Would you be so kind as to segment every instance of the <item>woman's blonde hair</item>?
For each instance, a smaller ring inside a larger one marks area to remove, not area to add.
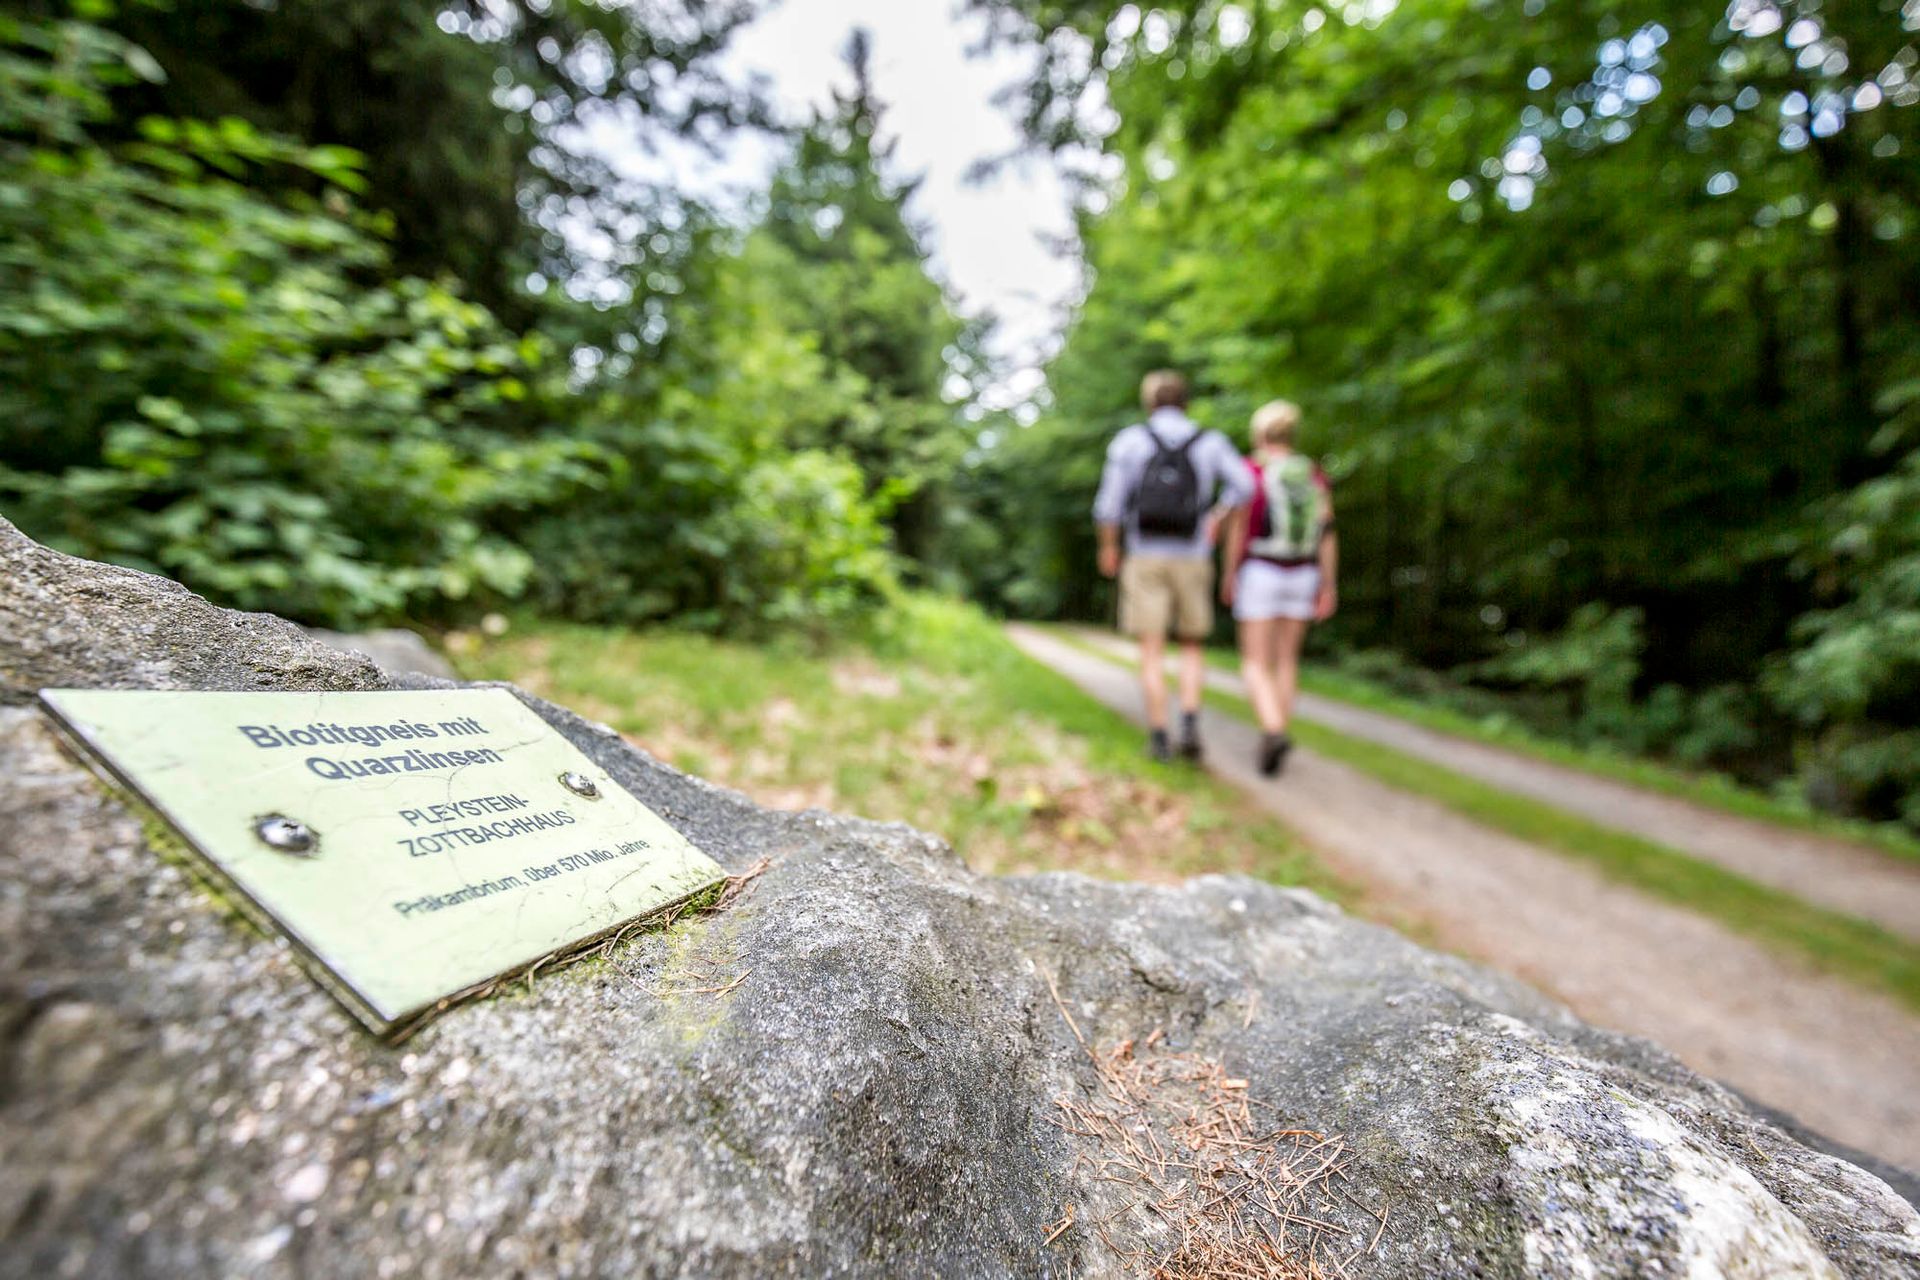
[[[1263,405],[1253,413],[1251,423],[1252,442],[1255,446],[1292,443],[1301,417],[1301,411],[1295,403],[1282,399],[1276,399]]]

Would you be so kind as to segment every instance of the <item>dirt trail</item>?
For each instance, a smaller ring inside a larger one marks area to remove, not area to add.
[[[1478,959],[1550,991],[1592,1022],[1656,1040],[1696,1069],[1796,1117],[1829,1137],[1910,1169],[1920,1168],[1920,1021],[1892,999],[1816,972],[1709,920],[1608,880],[1587,867],[1469,821],[1451,811],[1304,750],[1295,750],[1282,780],[1259,778],[1252,764],[1257,732],[1244,721],[1206,710],[1203,720],[1212,771],[1250,792],[1342,875],[1362,888],[1371,913],[1416,925],[1441,946]],[[1035,629],[1015,626],[1009,632],[1018,646],[1117,710],[1139,719],[1138,687],[1130,670]]]
[[[1302,719],[1392,748],[1611,827],[1668,846],[1825,907],[1874,922],[1909,939],[1920,941],[1920,863],[1903,861],[1871,847],[1741,817],[1617,781],[1414,725],[1390,715],[1303,693],[1296,709]],[[1129,663],[1135,658],[1132,641],[1091,630],[1075,636]],[[1245,685],[1236,673],[1208,669],[1209,686],[1244,697]]]

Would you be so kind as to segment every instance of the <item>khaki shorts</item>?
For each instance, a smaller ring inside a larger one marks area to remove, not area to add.
[[[1120,578],[1120,629],[1128,635],[1165,638],[1170,634],[1180,640],[1204,640],[1212,632],[1214,568],[1210,560],[1153,556],[1128,556],[1123,563]]]

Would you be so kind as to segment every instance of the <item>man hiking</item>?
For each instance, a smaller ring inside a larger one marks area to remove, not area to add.
[[[1145,376],[1140,393],[1148,420],[1123,429],[1109,445],[1093,512],[1099,538],[1098,567],[1103,576],[1120,578],[1120,630],[1138,639],[1142,687],[1150,730],[1149,749],[1155,760],[1171,759],[1163,656],[1169,633],[1180,643],[1179,694],[1182,713],[1179,754],[1196,762],[1202,755],[1197,723],[1204,677],[1202,645],[1213,627],[1213,548],[1222,518],[1252,497],[1252,477],[1233,446],[1221,433],[1201,430],[1185,413],[1189,386],[1179,373],[1160,369]]]

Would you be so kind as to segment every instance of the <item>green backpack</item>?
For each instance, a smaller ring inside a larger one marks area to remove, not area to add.
[[[1261,466],[1259,473],[1260,487],[1252,513],[1254,524],[1246,553],[1257,558],[1282,562],[1312,560],[1317,554],[1332,513],[1329,496],[1319,481],[1314,460],[1299,454],[1290,454],[1277,463]]]

